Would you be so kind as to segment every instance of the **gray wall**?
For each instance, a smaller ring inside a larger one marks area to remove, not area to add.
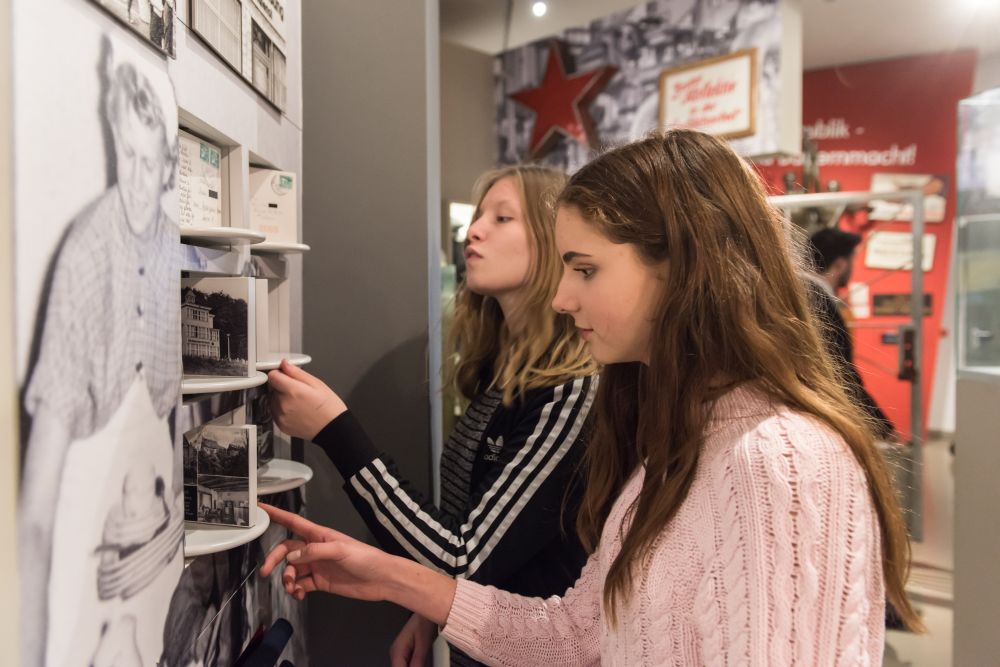
[[[1000,616],[1000,579],[996,572],[1000,556],[1000,533],[996,528],[996,510],[1000,503],[1000,487],[997,483],[997,473],[1000,469],[1000,449],[998,445],[996,411],[1000,401],[1000,379],[994,375],[969,373],[958,379],[956,451],[954,462],[955,492],[954,567],[954,619],[953,654],[954,664],[959,666],[995,664],[1000,650],[1000,636],[997,632],[997,620]]]
[[[440,48],[441,95],[441,184],[442,196],[445,201],[469,202],[474,181],[480,173],[493,167],[496,162],[496,138],[494,130],[495,105],[494,100],[493,56],[443,41]]]
[[[378,447],[393,456],[406,476],[430,494],[432,427],[427,348],[429,314],[428,283],[438,278],[429,271],[428,247],[436,243],[440,197],[437,122],[437,0],[332,0],[303,3],[303,237],[312,248],[304,263],[304,350],[315,359],[308,369],[335,388],[361,420]],[[309,600],[309,645],[312,665],[388,665],[387,649],[408,614],[387,604],[360,603],[314,594]],[[341,489],[342,480],[318,448],[307,444],[306,459],[317,475],[309,486],[307,516],[367,541],[372,540]]]

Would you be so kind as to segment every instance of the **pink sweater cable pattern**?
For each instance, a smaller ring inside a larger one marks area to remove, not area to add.
[[[524,598],[461,579],[444,633],[448,641],[479,660],[496,665],[850,665],[881,665],[884,636],[884,599],[878,523],[863,473],[841,438],[815,420],[769,402],[764,396],[749,389],[736,389],[717,401],[695,480],[688,496],[669,527],[656,540],[651,558],[639,570],[629,602],[620,608],[618,626],[610,629],[602,607],[602,584],[621,543],[619,528],[645,477],[640,470],[628,483],[613,508],[598,547],[573,587],[563,597]]]

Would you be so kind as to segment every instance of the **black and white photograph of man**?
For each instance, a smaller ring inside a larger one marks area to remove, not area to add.
[[[25,160],[18,168],[16,262],[39,266],[37,283],[27,279],[18,285],[18,308],[32,327],[19,338],[23,447],[19,511],[22,624],[22,666],[85,664],[85,655],[112,654],[111,637],[138,647],[144,664],[151,664],[160,650],[165,612],[156,608],[175,585],[182,567],[182,505],[179,448],[174,448],[170,420],[180,398],[180,325],[176,301],[180,280],[175,194],[177,120],[173,89],[162,60],[118,31],[113,36],[72,35],[73,16],[61,17],[47,28],[66,35],[65,54],[40,55],[33,67],[33,86],[17,100],[40,110],[65,88],[77,95],[73,114],[52,105],[63,126],[32,135],[34,155],[67,155],[74,173],[104,173],[103,188],[86,190],[101,182],[86,178],[61,180],[53,162]],[[22,126],[45,125],[45,117],[22,121]],[[29,33],[36,23],[30,17],[22,23]],[[57,186],[58,200],[49,194]]]

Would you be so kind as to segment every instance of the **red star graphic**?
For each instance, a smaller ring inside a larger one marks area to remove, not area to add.
[[[542,83],[539,87],[523,90],[510,94],[510,98],[535,112],[536,116],[530,144],[531,159],[536,159],[548,152],[555,144],[561,134],[593,149],[598,148],[599,142],[595,125],[588,111],[589,106],[618,70],[612,66],[604,66],[591,71],[571,76],[566,75],[564,45],[554,39],[550,45],[545,74]]]

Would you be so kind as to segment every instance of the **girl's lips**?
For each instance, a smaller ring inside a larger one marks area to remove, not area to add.
[[[580,336],[586,341],[593,332],[593,329],[586,329],[578,327],[577,328]]]

